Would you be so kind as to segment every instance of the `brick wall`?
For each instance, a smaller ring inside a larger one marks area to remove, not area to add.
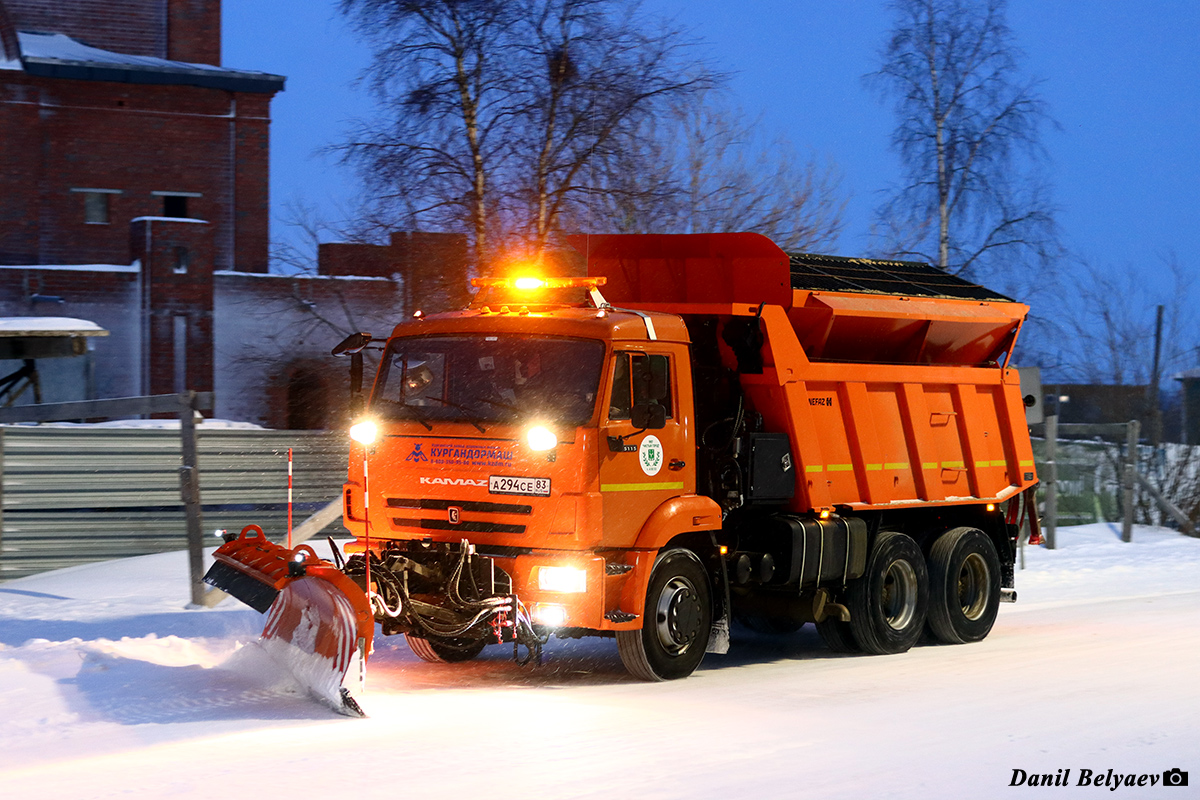
[[[402,282],[388,279],[263,275],[222,272],[214,277],[214,338],[217,415],[224,418],[251,421],[275,428],[333,427],[343,424],[349,397],[348,360],[331,357],[330,349],[350,332],[364,330],[383,337],[408,315]]]
[[[212,226],[205,222],[152,218],[135,219],[129,230],[131,254],[141,266],[144,339],[142,362],[146,394],[172,393],[184,390],[211,391],[214,384],[213,361],[213,269],[214,247]]]
[[[220,0],[168,0],[167,58],[180,61],[221,65],[221,9]]]
[[[13,25],[17,30],[47,33],[61,33],[98,48],[131,54],[159,57],[167,57],[167,0],[0,0],[6,7]]]
[[[266,272],[268,261],[268,181],[269,105],[271,96],[183,86],[154,86],[58,79],[42,79],[8,71],[0,73],[0,190],[0,264],[65,263],[129,263],[127,225],[134,217],[164,214],[163,192],[188,192],[187,216],[209,220],[214,227],[216,268]],[[71,189],[109,189],[109,224],[87,223],[84,216],[84,195]]]
[[[468,250],[465,236],[454,233],[416,232],[393,232],[388,245],[377,245],[353,243],[326,243],[318,247],[318,272],[323,275],[351,275],[388,277],[395,274],[404,275],[408,287],[407,306],[428,313],[460,308],[469,302],[468,265]]]

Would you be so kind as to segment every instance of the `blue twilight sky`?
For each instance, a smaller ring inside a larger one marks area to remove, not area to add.
[[[1064,239],[1073,252],[1103,266],[1142,262],[1157,272],[1156,254],[1174,251],[1183,263],[1196,270],[1200,239],[1200,140],[1200,4],[1190,0],[1091,0],[1009,0],[1009,23],[1026,55],[1025,73],[1044,79],[1042,93],[1061,129],[1045,134]],[[897,161],[887,146],[893,115],[862,85],[861,76],[872,70],[890,18],[884,0],[646,0],[645,9],[673,18],[706,42],[708,55],[720,66],[734,72],[731,88],[744,110],[803,149],[836,162],[850,197],[845,228],[836,251],[850,256],[864,251],[877,192],[897,178]],[[333,219],[351,205],[358,189],[354,175],[316,151],[340,138],[352,118],[371,113],[369,98],[352,84],[369,57],[336,11],[336,0],[227,0],[224,5],[224,64],[286,75],[288,88],[273,103],[271,178],[274,237],[287,234],[277,220],[284,202],[303,199]]]

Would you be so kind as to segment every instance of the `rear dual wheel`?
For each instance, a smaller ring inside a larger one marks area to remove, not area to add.
[[[1000,595],[1000,564],[994,542],[977,528],[961,527],[947,531],[936,540],[930,554],[929,565],[931,598],[928,615],[929,629],[940,642],[955,644],[981,641],[988,635],[997,617]]]
[[[845,632],[850,634],[849,640],[864,652],[875,654],[889,654],[905,652],[917,642],[924,627],[930,596],[928,572],[924,556],[914,539],[902,533],[886,531],[879,534],[870,555],[863,575],[849,584],[846,595],[846,601],[851,617],[849,623],[827,624],[822,634],[828,644],[833,633],[837,644],[849,645]]]

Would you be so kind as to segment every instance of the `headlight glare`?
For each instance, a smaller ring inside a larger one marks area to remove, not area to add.
[[[527,443],[531,450],[538,451],[547,451],[555,448],[557,444],[557,438],[553,431],[541,425],[537,425],[530,428],[527,432]]]
[[[537,624],[549,627],[560,627],[564,625],[566,621],[566,610],[563,606],[554,604],[534,604],[531,610],[532,621]]]
[[[587,574],[585,570],[573,567],[559,566],[543,566],[538,568],[538,586],[540,590],[567,593],[584,593],[587,589]]]
[[[373,422],[368,420],[354,424],[349,430],[350,437],[355,441],[365,445],[369,445],[375,442],[377,434],[377,425]]]

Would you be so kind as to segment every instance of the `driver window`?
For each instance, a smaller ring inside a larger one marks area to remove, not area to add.
[[[665,407],[669,419],[672,411],[670,386],[669,359],[666,355],[651,355],[635,352],[615,353],[614,373],[610,399],[609,420],[627,420],[631,418],[631,410],[634,404],[657,404]]]

